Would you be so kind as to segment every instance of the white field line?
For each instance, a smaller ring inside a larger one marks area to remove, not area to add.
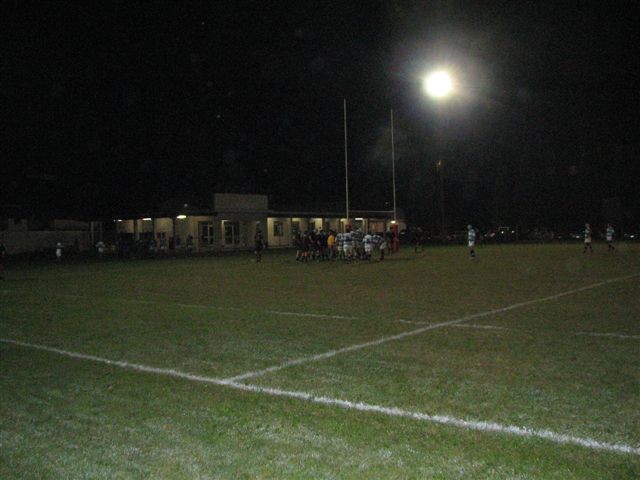
[[[449,327],[459,328],[482,329],[504,331],[527,331],[529,330],[484,324],[454,324]],[[573,335],[578,336],[608,337],[626,339],[640,339],[640,335],[630,335],[617,333],[595,332],[574,332]],[[428,322],[419,322],[400,319],[396,322],[421,325],[428,325]]]
[[[482,329],[505,331],[533,331],[531,330],[521,329],[499,326],[483,324],[454,324],[449,327],[459,328]],[[610,337],[625,339],[640,339],[640,335],[630,335],[617,333],[595,332],[574,332],[573,335],[578,336]],[[396,322],[423,325],[428,325],[428,322],[419,322],[400,319]]]
[[[446,327],[471,320],[501,313],[539,303],[557,299],[612,283],[635,277],[640,276],[640,272],[615,278],[552,295],[540,298],[514,304],[507,306],[458,318],[449,321],[427,325],[423,327],[413,330],[394,335],[383,337],[376,340],[350,346],[314,355],[299,358],[288,361],[278,365],[255,371],[251,371],[232,377],[224,379],[230,382],[235,382],[249,378],[260,376],[294,366],[310,362],[318,361],[344,353],[380,345],[388,342],[402,339],[420,334],[430,330]]]
[[[589,332],[578,332],[573,335],[579,336],[583,336],[606,337],[611,337],[625,339],[640,339],[640,335],[628,335],[616,333],[609,333]]]
[[[305,313],[291,312],[268,310],[263,311],[270,314],[286,316],[306,317],[313,318],[329,318],[334,319],[355,320],[361,317],[350,316],[332,315],[323,314]]]
[[[464,328],[478,329],[501,330],[514,330],[513,328],[509,328],[500,326],[487,325],[481,324],[454,324],[449,327]],[[429,325],[432,323],[426,322],[416,321],[412,321],[403,319],[399,319],[395,321],[397,322],[418,325]]]
[[[431,322],[418,321],[414,321],[403,319],[399,319],[395,321],[397,322],[409,324],[420,325],[429,325],[430,323]]]
[[[452,327],[461,328],[484,329],[494,330],[507,331],[514,330],[516,329],[506,327],[490,325],[476,324],[455,324],[457,325],[452,325]]]
[[[0,342],[18,346],[36,349],[82,360],[86,360],[141,372],[179,378],[191,381],[228,387],[247,392],[265,394],[270,396],[290,398],[328,406],[358,411],[376,413],[389,416],[407,418],[445,425],[470,430],[511,435],[527,438],[535,438],[547,440],[555,443],[576,445],[590,449],[637,455],[640,455],[640,447],[619,443],[608,443],[589,438],[578,437],[557,433],[546,429],[540,430],[524,427],[482,421],[461,419],[445,415],[433,415],[401,409],[394,407],[388,407],[322,396],[316,396],[310,393],[298,391],[290,391],[237,383],[232,381],[182,372],[172,369],[159,368],[110,359],[9,339],[0,338]]]
[[[248,311],[248,309],[237,307],[228,307],[200,304],[191,304],[171,302],[162,301],[158,302],[146,300],[119,298],[108,298],[104,300],[126,303],[149,305],[169,305],[184,308],[189,308],[209,310],[236,311]],[[290,316],[312,318],[322,318],[342,320],[355,320],[361,317],[324,314],[293,312],[270,310],[262,310],[258,312],[283,316]],[[85,295],[57,293],[51,294],[57,297],[74,299],[91,298]],[[6,290],[2,293],[9,293],[9,290]]]

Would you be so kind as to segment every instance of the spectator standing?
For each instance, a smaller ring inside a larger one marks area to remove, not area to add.
[[[101,240],[96,243],[96,247],[98,254],[100,258],[103,258],[105,249],[105,245],[103,241]]]
[[[468,245],[470,258],[472,258],[472,259],[476,257],[475,248],[476,237],[476,233],[471,224],[467,226]]]
[[[330,260],[334,260],[333,259],[335,255],[335,250],[336,236],[334,231],[330,230],[328,235],[327,240],[328,255]]]
[[[613,241],[615,233],[615,231],[610,223],[607,226],[606,233],[606,237],[608,252],[612,252],[615,251],[615,247],[613,245]]]
[[[257,229],[254,238],[254,251],[256,258],[256,262],[260,262],[262,257],[262,252],[264,248],[264,239],[262,233],[260,229]]]
[[[6,253],[6,248],[4,244],[0,243],[0,280],[4,279],[3,278],[4,265],[5,261]]]
[[[591,224],[585,223],[585,228],[583,233],[584,237],[584,244],[583,253],[586,253],[588,249],[592,255],[593,252],[592,245],[592,231],[590,225]]]
[[[64,248],[62,242],[57,242],[55,252],[56,258],[59,263],[62,259],[63,249]]]

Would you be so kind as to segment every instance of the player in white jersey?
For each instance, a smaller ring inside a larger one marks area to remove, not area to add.
[[[347,261],[351,261],[353,257],[353,237],[351,231],[348,231],[343,234],[343,247],[345,259]]]
[[[606,238],[608,250],[608,252],[612,252],[615,251],[615,247],[613,245],[613,240],[615,233],[615,232],[611,224],[607,224],[606,234]]]
[[[378,249],[380,253],[380,257],[379,258],[381,261],[384,260],[385,255],[385,251],[387,247],[386,241],[384,237],[375,233],[372,237],[372,239],[374,247]]]
[[[57,261],[61,261],[63,252],[63,245],[61,242],[57,242],[55,252],[56,257]]]
[[[585,224],[585,228],[583,233],[584,235],[584,246],[583,253],[586,253],[588,249],[591,253],[593,253],[592,244],[592,231],[589,223]]]
[[[370,230],[363,238],[364,251],[365,259],[371,261],[373,246],[373,235],[372,237]]]
[[[363,255],[364,251],[363,250],[363,231],[359,228],[352,232],[353,246],[354,257],[360,259]]]
[[[475,251],[476,233],[472,226],[473,225],[468,225],[467,228],[468,243],[469,253],[471,258],[475,258],[476,256]]]
[[[96,243],[96,248],[98,252],[99,257],[101,258],[104,256],[105,248],[105,243],[101,240]]]
[[[344,233],[337,233],[336,238],[337,256],[338,260],[343,260],[344,258]]]

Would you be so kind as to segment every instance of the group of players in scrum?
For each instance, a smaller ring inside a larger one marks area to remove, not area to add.
[[[311,261],[340,260],[348,262],[355,260],[372,260],[374,250],[378,252],[379,260],[384,260],[385,252],[393,238],[387,238],[392,234],[382,235],[369,231],[365,233],[360,229],[352,230],[347,226],[345,233],[338,233],[332,230],[317,232],[313,231],[297,232],[294,238],[294,243],[296,247],[296,261],[305,262]]]

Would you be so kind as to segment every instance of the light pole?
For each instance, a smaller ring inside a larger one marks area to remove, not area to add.
[[[439,159],[436,163],[437,171],[438,169],[440,180],[440,203],[441,225],[441,230],[442,240],[444,244],[445,238],[445,226],[444,203],[444,184],[443,173],[444,175],[443,169],[444,167],[442,159]]]
[[[452,78],[445,70],[438,70],[429,74],[424,78],[423,87],[428,96],[438,101],[443,101],[452,95],[454,90]],[[439,158],[436,163],[437,170],[440,177],[440,203],[441,225],[441,233],[443,244],[446,238],[445,231],[444,198],[444,187],[443,170],[444,166],[443,159]]]
[[[393,208],[394,224],[398,223],[397,222],[396,195],[395,165],[395,158],[394,135],[394,122],[393,109],[390,110],[391,130],[391,147],[392,169],[392,176],[393,198]]]

